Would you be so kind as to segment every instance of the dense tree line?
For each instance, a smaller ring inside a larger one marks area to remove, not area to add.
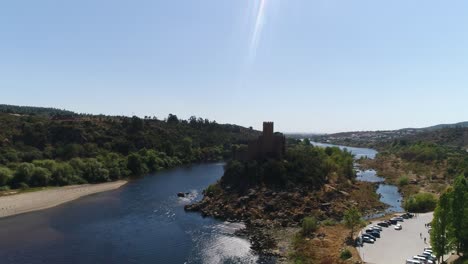
[[[293,144],[288,146],[285,157],[281,160],[272,159],[244,161],[234,160],[227,164],[221,183],[224,187],[230,186],[232,188],[242,191],[254,186],[263,185],[273,187],[286,188],[300,185],[310,189],[319,188],[324,184],[328,182],[330,177],[338,177],[343,181],[354,179],[353,162],[353,155],[349,152],[343,151],[336,147],[332,148],[321,148],[302,143],[303,144]]]
[[[8,108],[14,112],[0,113],[0,184],[0,188],[5,189],[32,186],[63,185],[88,182],[92,183],[110,181],[134,175],[139,175],[187,163],[222,160],[231,157],[233,148],[238,144],[242,144],[259,135],[257,131],[234,125],[224,125],[205,119],[192,117],[188,120],[183,120],[172,114],[162,121],[152,117],[141,118],[137,117],[79,115],[66,115],[66,111],[60,115],[24,114],[29,109],[24,109],[18,114],[14,108]]]
[[[434,217],[431,226],[432,226],[431,235],[431,244],[437,257],[443,261],[443,256],[453,250],[454,250],[458,253],[468,254],[468,185],[466,177],[464,175],[460,175],[455,180],[453,186],[449,188],[441,195],[434,213]]]

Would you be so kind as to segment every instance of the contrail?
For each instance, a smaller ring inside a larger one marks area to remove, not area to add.
[[[265,11],[267,3],[267,0],[253,0],[255,1],[259,1],[256,12],[255,19],[255,24],[252,35],[251,40],[249,51],[249,61],[251,61],[252,62],[255,58],[258,46],[259,41],[264,24],[265,15]]]

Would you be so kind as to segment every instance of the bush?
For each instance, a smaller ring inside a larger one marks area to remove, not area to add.
[[[213,184],[209,185],[205,191],[205,195],[209,196],[213,196],[218,195],[222,191],[220,186],[217,184]]]
[[[407,176],[403,176],[398,179],[398,184],[399,186],[403,186],[408,185],[409,181],[409,178]]]
[[[1,186],[0,188],[0,192],[5,191],[9,191],[10,189],[10,187],[6,185],[7,186]]]
[[[12,177],[13,176],[13,172],[8,168],[4,167],[0,167],[0,186],[3,186],[8,184]]]
[[[332,219],[327,219],[323,221],[320,223],[326,226],[334,226],[338,223],[334,220]]]
[[[340,255],[340,259],[344,260],[348,259],[352,257],[352,253],[347,249],[343,249],[345,250],[341,251]]]
[[[302,233],[305,235],[307,235],[314,232],[318,229],[318,223],[315,217],[306,217],[303,219],[302,226]]]
[[[18,184],[18,188],[20,189],[24,189],[22,190],[27,189],[29,188],[29,185],[23,182],[21,182]]]
[[[404,209],[409,212],[422,213],[432,211],[434,210],[437,204],[437,200],[435,196],[433,194],[427,193],[419,193],[417,194],[412,196],[405,201],[404,205]]]

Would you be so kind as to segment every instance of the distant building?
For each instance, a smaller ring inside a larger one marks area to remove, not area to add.
[[[286,140],[283,134],[278,132],[274,133],[274,122],[263,122],[263,132],[261,136],[259,136],[257,140],[249,141],[247,151],[235,153],[236,159],[245,160],[255,160],[272,158],[273,159],[282,159],[285,153]]]

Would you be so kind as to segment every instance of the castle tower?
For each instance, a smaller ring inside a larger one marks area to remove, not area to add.
[[[263,133],[264,137],[271,138],[273,136],[274,126],[273,122],[263,122]]]

